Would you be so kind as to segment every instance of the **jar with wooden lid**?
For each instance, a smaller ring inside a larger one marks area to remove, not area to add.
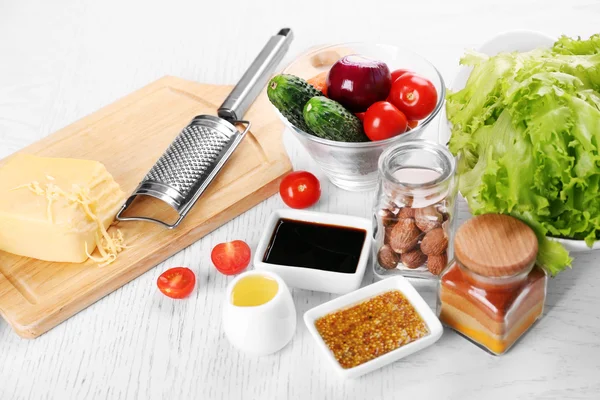
[[[454,241],[454,258],[442,274],[439,282],[437,307],[440,320],[446,325],[497,356],[504,353],[542,316],[546,296],[547,278],[545,271],[535,264],[538,248],[538,242],[535,234],[526,224],[515,218],[506,215],[492,214],[484,214],[473,218],[460,226],[456,233]]]
[[[436,279],[452,256],[452,235],[456,208],[455,159],[445,146],[424,140],[410,140],[388,148],[379,158],[379,183],[373,213],[375,226],[374,271],[377,276],[382,277],[399,274],[411,277]]]

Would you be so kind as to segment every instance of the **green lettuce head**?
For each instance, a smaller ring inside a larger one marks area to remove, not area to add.
[[[459,188],[474,214],[494,212],[513,215],[529,224],[537,234],[539,241],[538,263],[554,276],[572,262],[565,248],[557,242],[549,240],[547,236],[583,240],[590,246],[600,237],[600,35],[594,35],[588,40],[560,38],[551,49],[539,49],[524,53],[502,53],[492,57],[471,52],[461,60],[462,64],[474,67],[464,89],[447,95],[447,116],[452,125],[452,134],[449,144],[450,151],[458,157]]]

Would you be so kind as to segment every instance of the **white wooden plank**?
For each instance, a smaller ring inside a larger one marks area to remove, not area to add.
[[[327,294],[293,290],[293,295],[298,311],[298,329],[293,341],[278,354],[263,358],[249,358],[230,347],[220,328],[221,303],[228,278],[218,274],[210,264],[210,249],[224,240],[241,239],[256,247],[262,224],[272,210],[284,205],[278,197],[273,197],[34,341],[21,340],[0,319],[0,399],[198,399],[322,399],[409,398],[470,399],[597,398],[600,391],[600,329],[599,254],[578,255],[573,268],[550,282],[546,315],[505,357],[492,357],[449,330],[435,346],[356,381],[341,381],[322,359],[300,319],[304,311],[333,297]],[[272,0],[252,2],[171,1],[64,0],[59,3],[24,0],[17,2],[0,1],[0,158],[7,155],[167,73],[207,83],[234,83],[266,39],[284,25],[294,28],[297,37],[287,58],[317,43],[349,41],[383,42],[405,46],[423,54],[436,64],[446,79],[451,79],[463,49],[474,46],[501,31],[519,28],[535,29],[554,35],[590,35],[598,29],[600,5],[597,1],[471,0],[370,3],[338,0],[289,3]],[[154,281],[167,267],[186,264],[198,273],[198,290],[186,301],[172,301],[157,293]],[[323,198],[313,209],[369,217],[373,193],[347,194],[323,180]],[[321,173],[293,138],[284,138],[295,167]],[[434,300],[433,291],[419,287],[431,305]]]

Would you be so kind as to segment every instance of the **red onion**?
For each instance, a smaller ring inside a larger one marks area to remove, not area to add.
[[[383,62],[375,60],[358,55],[350,55],[342,58],[335,63],[331,68],[327,79],[328,97],[340,103],[352,112],[364,112],[369,106],[378,101],[385,100],[389,94],[392,84],[390,71],[387,65]]]

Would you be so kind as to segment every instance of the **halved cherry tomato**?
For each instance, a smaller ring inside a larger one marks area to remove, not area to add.
[[[407,124],[409,129],[413,129],[417,127],[419,123],[419,121],[415,120],[409,120]]]
[[[285,176],[280,184],[279,192],[281,197],[285,204],[292,208],[300,209],[309,207],[313,205],[319,200],[321,193],[320,182],[312,173],[305,171],[294,171]]]
[[[406,73],[411,72],[413,72],[412,71],[405,69],[398,69],[391,72],[391,77],[392,83],[396,81],[397,79],[398,78]]]
[[[358,117],[361,122],[364,122],[365,114],[365,112],[360,112],[362,113],[355,113],[356,117]]]
[[[388,100],[404,113],[409,120],[420,120],[426,118],[435,108],[438,98],[437,92],[434,85],[427,79],[412,73],[406,73],[401,76],[393,83]]]
[[[217,270],[226,275],[234,275],[239,273],[246,269],[250,262],[251,254],[251,249],[244,241],[238,240],[234,240],[233,242],[221,243],[214,247],[211,253],[211,259]]]
[[[383,140],[396,136],[405,132],[407,128],[407,117],[392,104],[386,101],[381,101],[375,103],[368,108],[365,114],[364,127],[365,133],[372,141]]]
[[[194,272],[185,267],[176,267],[167,270],[160,275],[157,281],[157,286],[162,293],[171,298],[178,299],[187,297],[195,287],[196,279]]]
[[[325,71],[307,80],[307,82],[317,89],[318,90],[322,92],[324,96],[327,96],[327,84],[326,82],[329,71]]]

